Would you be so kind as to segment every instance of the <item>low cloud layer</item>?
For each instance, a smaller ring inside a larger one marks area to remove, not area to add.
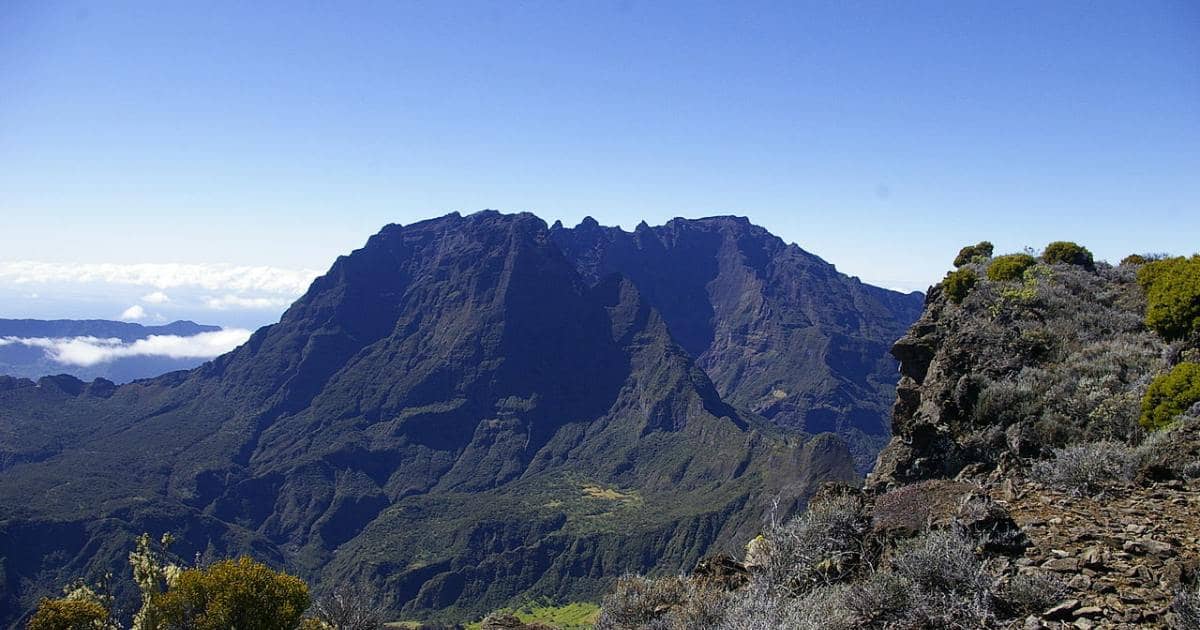
[[[288,306],[292,300],[285,298],[248,297],[230,294],[206,299],[205,304],[209,309],[224,310],[236,308],[245,309],[276,309]]]
[[[43,283],[111,283],[151,287],[161,290],[182,287],[197,287],[208,291],[237,293],[252,292],[268,293],[294,297],[303,293],[319,272],[308,269],[291,269],[267,266],[239,266],[227,264],[191,264],[169,263],[121,264],[85,264],[27,261],[0,262],[0,282],[20,284]]]
[[[50,359],[61,364],[86,367],[127,357],[150,356],[173,358],[213,358],[234,349],[249,339],[252,331],[241,329],[225,329],[220,331],[201,333],[193,336],[153,335],[141,340],[126,343],[114,338],[104,339],[93,337],[53,338],[26,338],[6,337],[0,338],[0,346],[15,344],[43,348]]]

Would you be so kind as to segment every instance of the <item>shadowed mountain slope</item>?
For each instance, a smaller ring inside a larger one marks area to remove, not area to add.
[[[617,275],[586,281],[552,241],[545,223],[533,216],[485,212],[463,217],[456,214],[407,226],[389,225],[353,254],[339,258],[274,325],[259,330],[243,347],[191,371],[122,386],[57,377],[37,381],[0,378],[0,605],[8,622],[69,577],[122,571],[131,536],[142,531],[179,533],[180,555],[249,553],[324,585],[349,580],[374,585],[399,615],[461,617],[492,610],[519,597],[594,598],[614,576],[626,571],[686,570],[703,554],[754,531],[771,498],[782,497],[785,507],[804,500],[821,480],[855,478],[850,454],[834,436],[782,435],[759,418],[728,405],[633,283]]]
[[[860,470],[867,470],[889,435],[889,412],[898,376],[888,349],[920,314],[923,300],[920,293],[904,294],[866,285],[839,272],[831,265],[742,218],[725,216],[691,220],[678,218],[656,228],[642,223],[632,232],[601,226],[589,217],[573,229],[555,225],[550,234],[589,282],[616,271],[630,278],[665,319],[673,336],[711,378],[721,395],[731,403],[762,415],[778,426],[812,433],[831,431],[843,436],[853,447]]]

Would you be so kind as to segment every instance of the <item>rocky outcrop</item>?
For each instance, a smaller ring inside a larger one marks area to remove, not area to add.
[[[1012,627],[1163,627],[1170,619],[1169,605],[1177,592],[1200,577],[1200,481],[1183,474],[1188,462],[1200,462],[1200,422],[1186,421],[1166,439],[1169,445],[1131,446],[1145,437],[1137,425],[1138,403],[1150,377],[1190,352],[1187,342],[1169,347],[1142,325],[1144,305],[1131,269],[1100,264],[1089,269],[1067,265],[1041,266],[1017,282],[980,282],[960,304],[950,301],[937,286],[929,292],[924,313],[893,349],[901,374],[893,411],[893,434],[867,481],[881,534],[910,533],[951,520],[971,529],[964,512],[983,515],[983,550],[1002,593],[1018,574],[1056,575],[1068,586],[1060,601],[1048,609],[1011,620]],[[1089,493],[1056,487],[1038,475],[1053,466],[1058,448],[1101,440],[1125,442],[1100,451],[1128,458],[1125,463],[1108,462],[1109,470],[1128,468]],[[965,509],[974,500],[980,509]]]

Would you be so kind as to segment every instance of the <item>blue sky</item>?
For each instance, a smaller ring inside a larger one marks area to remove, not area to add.
[[[1109,260],[1136,251],[1194,252],[1200,237],[1200,4],[1193,2],[603,2],[91,3],[6,0],[0,8],[0,262],[101,263],[195,263],[321,269],[387,222],[406,223],[456,210],[526,210],[571,224],[588,214],[607,224],[660,223],[674,216],[744,215],[868,282],[920,289],[939,278],[960,245],[986,238],[1005,251],[1059,239],[1078,240]]]

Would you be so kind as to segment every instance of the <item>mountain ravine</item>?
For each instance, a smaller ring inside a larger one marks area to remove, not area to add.
[[[903,294],[867,285],[838,272],[832,265],[740,217],[724,216],[692,220],[676,218],[657,228],[641,222],[632,233],[598,225],[590,216],[573,229],[555,223],[550,234],[589,282],[615,271],[631,279],[665,320],[674,338],[709,376],[727,401],[759,414],[780,427],[814,433],[833,431],[849,442],[861,472],[868,470],[889,434],[889,416],[897,382],[896,364],[887,349],[921,313],[923,296],[918,293]]]
[[[122,573],[135,534],[175,532],[179,556],[215,558],[244,553],[301,575],[319,590],[332,583],[355,582],[377,590],[397,617],[464,619],[524,598],[595,599],[621,572],[689,570],[702,555],[752,538],[771,504],[796,508],[824,481],[860,479],[841,434],[878,436],[871,413],[892,376],[887,335],[907,327],[911,297],[867,287],[835,273],[832,267],[738,219],[678,220],[657,231],[611,236],[670,244],[659,253],[672,263],[585,264],[583,233],[551,229],[534,215],[482,212],[384,228],[357,251],[339,258],[275,324],[259,330],[241,347],[193,370],[117,386],[102,380],[0,378],[0,622],[10,625],[69,578]],[[667,276],[687,268],[686,255],[699,262],[671,288]],[[762,404],[767,387],[780,387],[777,406]],[[689,300],[710,305],[691,316]],[[788,360],[778,373],[768,364]]]

